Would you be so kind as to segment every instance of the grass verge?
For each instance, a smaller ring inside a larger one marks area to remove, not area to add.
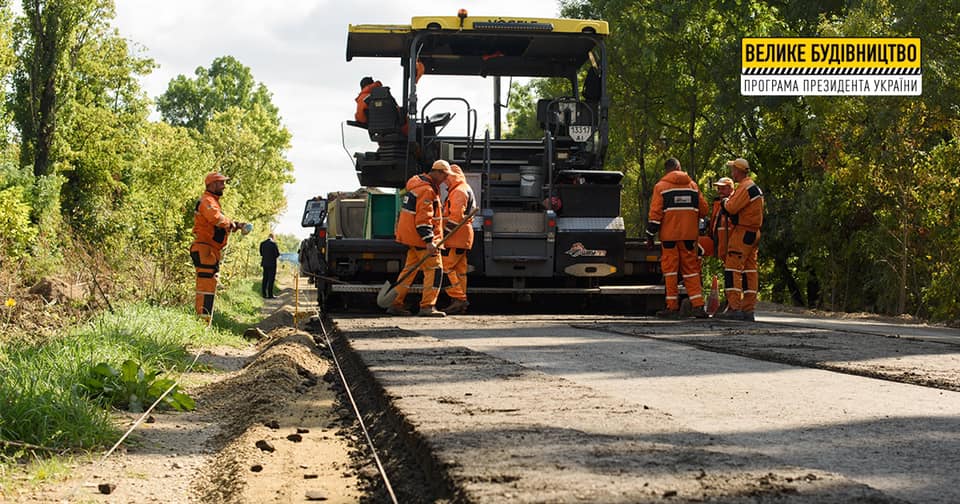
[[[171,373],[184,370],[192,360],[191,350],[222,345],[241,347],[248,344],[242,337],[242,331],[259,320],[260,300],[245,281],[227,287],[217,299],[215,322],[209,330],[193,315],[191,307],[158,307],[140,303],[119,306],[114,313],[105,312],[84,324],[66,329],[41,344],[13,343],[0,347],[0,489],[4,473],[8,475],[11,463],[33,457],[98,450],[115,442],[119,434],[112,422],[109,411],[76,389],[79,379],[94,365],[104,361],[118,366],[126,359],[135,360],[151,368]]]

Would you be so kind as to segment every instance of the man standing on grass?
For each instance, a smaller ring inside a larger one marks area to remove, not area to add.
[[[261,287],[262,298],[274,298],[274,287],[277,268],[277,260],[280,255],[279,249],[274,239],[274,234],[270,233],[267,239],[261,242],[259,249],[261,257],[261,264],[263,271]]]
[[[196,271],[196,290],[195,307],[197,315],[209,325],[211,321],[222,253],[227,244],[230,233],[245,227],[246,223],[229,219],[223,213],[219,201],[225,187],[226,181],[230,179],[218,172],[211,172],[205,176],[205,191],[195,206],[193,233],[195,238],[190,248],[190,255]]]

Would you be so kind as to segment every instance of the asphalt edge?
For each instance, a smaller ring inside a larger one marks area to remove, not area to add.
[[[355,399],[374,440],[375,447],[383,460],[385,468],[400,502],[419,502],[430,503],[447,501],[453,503],[470,502],[463,489],[458,486],[448,472],[448,466],[437,458],[432,445],[404,415],[359,355],[351,346],[348,334],[340,330],[335,321],[328,318],[323,321],[329,329],[328,335],[342,366]],[[369,495],[377,502],[386,501],[387,495],[382,480],[378,479]],[[412,334],[418,333],[394,327],[390,330]],[[339,393],[344,403],[348,402],[342,389]]]

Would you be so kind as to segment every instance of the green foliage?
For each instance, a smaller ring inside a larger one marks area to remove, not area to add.
[[[136,377],[141,369],[145,379],[121,380],[125,383],[116,388],[137,390],[141,401],[150,396],[150,384],[156,389],[163,386],[163,379],[146,380],[150,369],[172,372],[184,370],[193,358],[187,349],[218,345],[246,346],[240,333],[216,328],[207,329],[191,312],[193,307],[163,308],[142,303],[119,307],[116,313],[105,313],[90,322],[68,330],[61,336],[39,345],[15,344],[0,348],[0,439],[20,441],[55,449],[90,449],[111,443],[117,436],[107,411],[75,385],[91,377],[91,371],[98,363],[132,361],[137,367],[128,366],[127,375]],[[225,314],[248,314],[255,309],[244,302],[233,304],[231,295],[218,297],[218,306],[223,308]],[[248,283],[229,290],[244,291]]]
[[[226,111],[233,106],[247,111],[258,107],[264,111],[273,119],[272,123],[279,124],[278,109],[271,103],[271,94],[262,83],[256,83],[250,69],[231,56],[224,56],[215,59],[209,68],[198,67],[195,71],[195,80],[180,75],[171,81],[166,92],[157,99],[157,107],[166,122],[176,126],[182,126],[204,132],[207,124],[217,113]]]
[[[0,228],[3,232],[0,236],[0,258],[8,258],[14,260],[18,260],[26,254],[37,234],[37,228],[31,223],[29,218],[31,210],[28,191],[31,177],[26,176],[11,163],[1,163],[0,168]]]
[[[186,129],[173,127],[165,123],[150,123],[145,130],[146,140],[142,148],[142,156],[134,161],[130,169],[129,194],[126,202],[127,224],[133,236],[137,237],[136,253],[146,257],[139,274],[145,298],[160,302],[177,299],[177,292],[185,291],[184,286],[192,281],[193,267],[185,258],[185,253],[193,239],[192,232],[194,206],[200,194],[203,177],[213,164],[213,158],[194,132]]]
[[[291,234],[275,234],[275,240],[281,253],[294,253],[298,252],[302,240],[296,236]]]
[[[120,369],[116,369],[104,361],[89,368],[86,376],[82,376],[78,386],[80,392],[101,401],[106,405],[116,407],[138,413],[143,411],[163,396],[161,404],[179,411],[190,411],[195,409],[195,401],[180,390],[175,380],[168,378],[159,378],[159,371],[151,371],[134,361],[129,359],[122,363]]]
[[[231,178],[221,202],[227,215],[252,223],[258,228],[268,228],[277,212],[287,207],[282,185],[292,181],[293,166],[285,157],[285,152],[289,149],[291,136],[288,130],[278,125],[269,111],[256,104],[249,110],[232,107],[214,116],[207,126],[203,138],[204,143],[211,150],[220,171]]]

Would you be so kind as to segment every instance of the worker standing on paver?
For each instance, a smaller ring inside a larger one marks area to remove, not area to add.
[[[452,172],[447,161],[437,160],[428,173],[414,175],[407,182],[396,230],[396,241],[408,246],[405,265],[399,274],[404,280],[395,286],[397,296],[386,312],[392,315],[412,315],[404,306],[404,299],[417,274],[404,275],[425,255],[429,257],[419,268],[424,277],[419,316],[445,316],[445,313],[435,308],[443,276],[439,250],[436,245],[442,239],[443,233],[439,187]]]
[[[749,176],[750,166],[746,159],[738,158],[726,163],[731,171],[731,176],[738,185],[732,196],[722,200],[722,208],[730,217],[733,227],[729,237],[724,265],[725,291],[728,307],[726,312],[717,314],[717,318],[737,320],[753,321],[759,285],[757,267],[758,247],[763,219],[764,196],[761,190]]]
[[[465,313],[469,304],[467,297],[467,279],[468,255],[473,246],[474,234],[471,217],[466,224],[447,237],[444,248],[441,252],[444,273],[447,275],[449,285],[445,290],[452,302],[443,311],[448,315]],[[451,167],[452,174],[445,180],[448,190],[443,213],[444,233],[449,233],[472,212],[476,205],[476,200],[472,189],[467,183],[462,169],[454,163]]]
[[[693,310],[692,315],[697,318],[707,318],[702,292],[701,269],[698,254],[699,218],[707,216],[708,206],[696,183],[683,171],[677,158],[670,158],[665,163],[665,174],[654,187],[646,231],[648,243],[652,243],[655,235],[659,232],[661,243],[661,269],[664,276],[666,291],[666,309],[656,312],[659,318],[679,318],[679,276],[681,275]]]
[[[195,207],[193,232],[195,239],[190,248],[190,255],[196,271],[196,290],[195,307],[197,315],[209,325],[211,321],[215,296],[219,275],[219,268],[223,250],[226,246],[231,232],[245,228],[246,223],[232,220],[224,215],[219,202],[229,178],[218,172],[211,172],[205,176],[205,191]]]

